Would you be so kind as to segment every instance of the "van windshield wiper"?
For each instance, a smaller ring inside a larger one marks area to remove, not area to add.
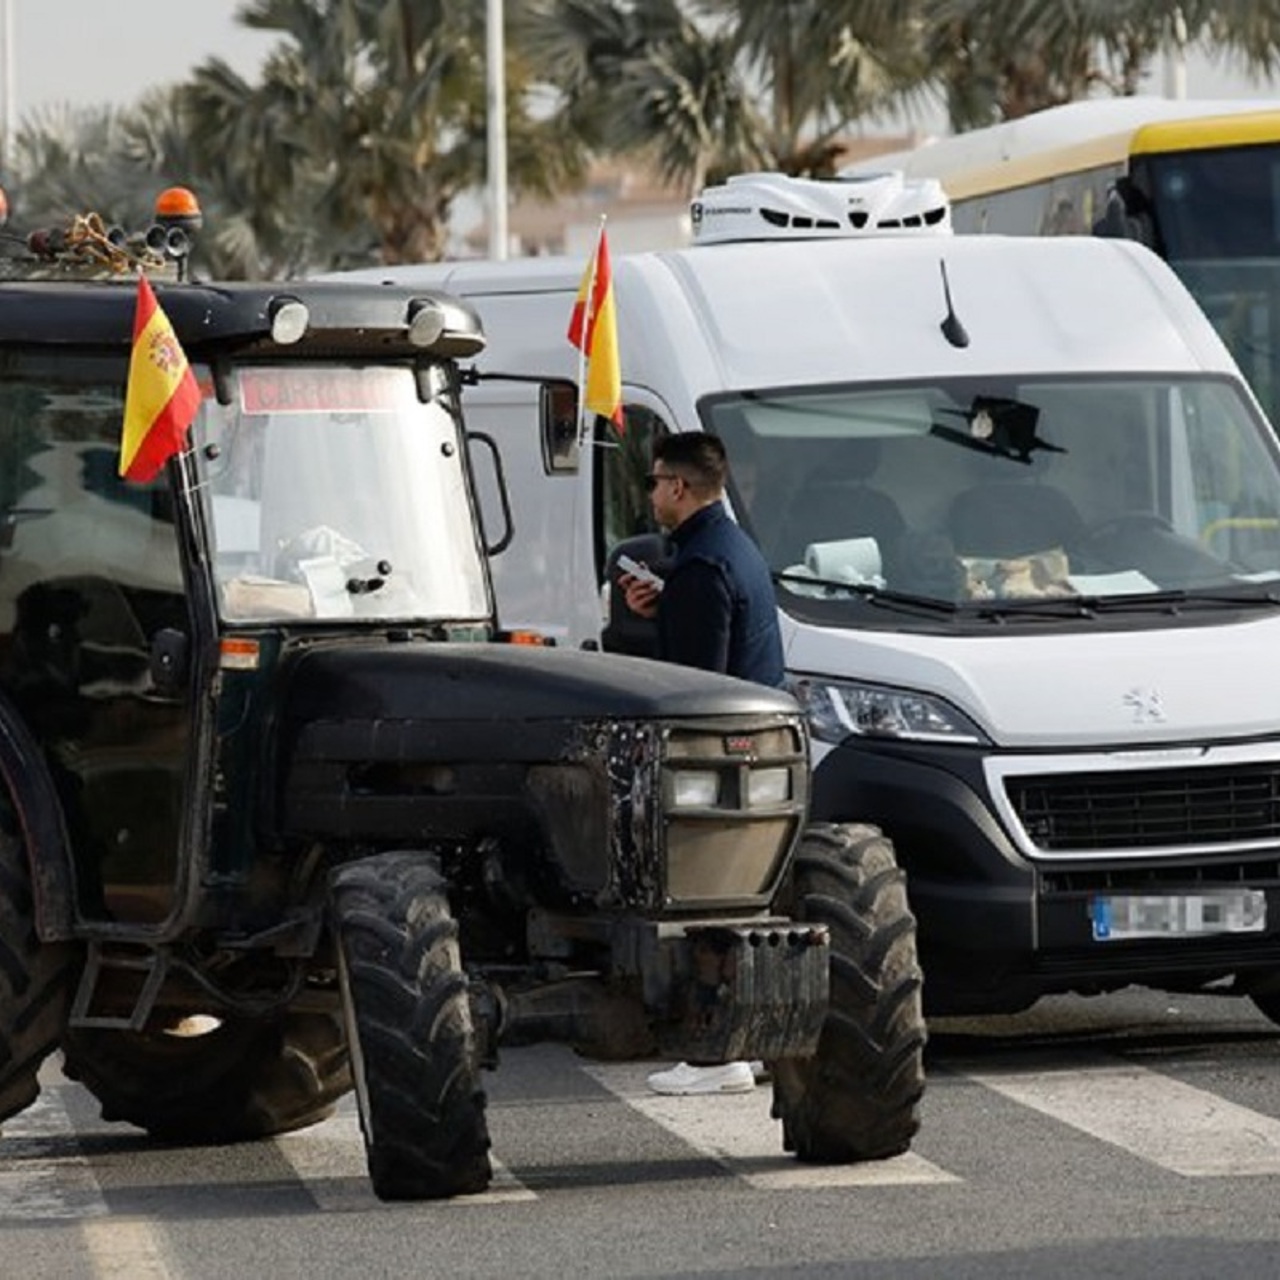
[[[951,601],[901,592],[867,583],[853,583],[846,580],[834,580],[815,577],[808,574],[781,572],[775,571],[772,575],[774,582],[822,588],[831,592],[846,593],[857,597],[869,604],[890,608],[950,616],[957,612],[957,605]]]
[[[1169,590],[1135,595],[1082,597],[1093,611],[1110,613],[1133,611],[1165,611],[1175,613],[1185,609],[1207,608],[1280,607],[1280,586],[1261,591],[1250,589],[1187,589]]]
[[[966,612],[982,619],[1001,621],[1011,618],[1023,618],[1045,620],[1068,618],[1087,618],[1095,615],[1095,600],[1089,597],[1073,596],[1053,596],[1033,598],[1015,598],[966,602]]]

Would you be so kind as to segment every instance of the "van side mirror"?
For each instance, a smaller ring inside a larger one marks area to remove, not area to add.
[[[577,471],[579,464],[578,426],[580,419],[579,391],[575,383],[558,379],[543,382],[540,387],[539,402],[539,415],[544,464],[548,473],[569,473]]]
[[[624,539],[611,548],[606,560],[605,577],[607,596],[607,616],[602,630],[601,647],[607,652],[654,658],[658,652],[658,638],[656,621],[640,617],[628,608],[617,578],[622,574],[617,562],[624,555],[645,564],[661,576],[670,564],[672,551],[666,539],[660,534],[649,533]]]

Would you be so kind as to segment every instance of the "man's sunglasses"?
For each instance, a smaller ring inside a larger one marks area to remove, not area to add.
[[[660,482],[674,480],[680,478],[676,473],[664,473],[662,474],[650,473],[645,476],[644,484],[646,492],[653,492]]]

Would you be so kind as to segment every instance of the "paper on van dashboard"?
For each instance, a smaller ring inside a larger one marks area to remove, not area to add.
[[[1137,570],[1127,570],[1118,572],[1099,574],[1069,574],[1067,580],[1070,586],[1081,595],[1097,596],[1149,594],[1159,590],[1158,585]]]

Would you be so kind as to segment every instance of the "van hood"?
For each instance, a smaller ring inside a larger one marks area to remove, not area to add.
[[[854,632],[784,621],[787,667],[792,674],[857,680],[928,693],[943,698],[977,723],[999,747],[1017,749],[1135,745],[1241,740],[1280,734],[1280,617],[1269,615],[1238,622],[1136,630],[1039,634],[1007,629],[979,636]]]

